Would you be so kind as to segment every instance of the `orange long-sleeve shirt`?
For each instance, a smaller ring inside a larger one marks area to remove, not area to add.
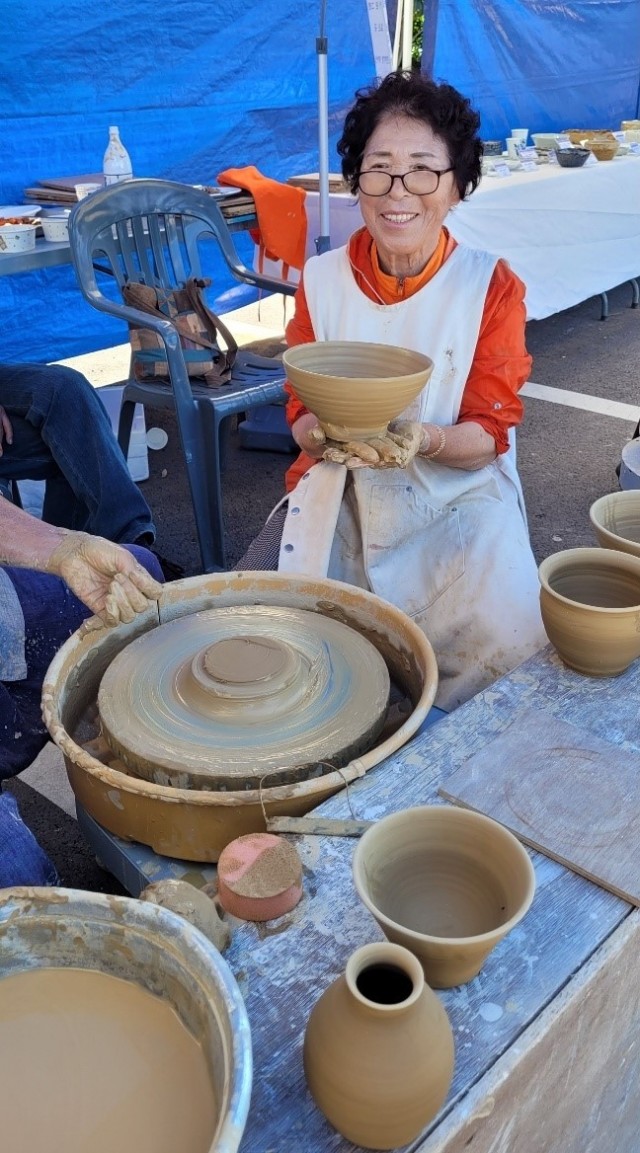
[[[473,421],[481,425],[495,440],[498,454],[507,451],[509,444],[508,430],[522,421],[523,406],[518,394],[528,377],[532,361],[525,347],[525,326],[524,285],[504,260],[499,260],[489,283],[475,354],[462,399],[458,422]],[[391,304],[410,297],[427,283],[438,271],[458,244],[444,227],[436,249],[424,270],[417,277],[407,277],[403,281],[384,273],[380,267],[374,242],[366,228],[361,228],[349,240],[348,254],[357,285],[369,299]],[[315,340],[302,277],[295,298],[295,312],[286,329],[286,340],[289,347]],[[286,487],[290,492],[306,470],[317,462],[302,452],[287,472]],[[307,411],[287,382],[288,399],[286,414],[290,426]]]

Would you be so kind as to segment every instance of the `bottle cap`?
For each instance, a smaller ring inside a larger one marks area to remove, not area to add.
[[[109,126],[109,133],[111,134],[120,132],[117,126]]]

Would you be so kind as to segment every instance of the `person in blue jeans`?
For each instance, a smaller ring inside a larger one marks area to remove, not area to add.
[[[0,364],[0,490],[7,494],[9,482],[29,479],[46,481],[42,517],[48,523],[101,536],[115,542],[152,545],[156,534],[149,507],[130,475],[126,461],[114,435],[109,417],[96,392],[83,375],[68,367],[42,364]]]
[[[20,772],[30,764],[49,738],[41,717],[40,702],[43,679],[55,653],[91,613],[110,625],[133,620],[137,612],[145,611],[161,592],[162,571],[156,557],[145,549],[131,544],[126,549],[101,537],[44,523],[0,496],[0,781]],[[0,791],[0,887],[17,884],[56,884],[56,870],[20,817],[13,796]]]

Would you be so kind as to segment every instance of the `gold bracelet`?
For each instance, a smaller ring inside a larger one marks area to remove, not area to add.
[[[422,454],[426,460],[430,460],[435,459],[442,452],[446,445],[446,437],[444,429],[440,426],[433,426],[437,428],[439,439],[438,447],[432,452]]]

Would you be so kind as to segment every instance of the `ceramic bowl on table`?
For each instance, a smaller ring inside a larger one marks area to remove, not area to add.
[[[365,342],[341,341],[321,341],[299,345],[284,351],[283,362],[287,376],[297,396],[309,411],[315,415],[327,434],[334,440],[345,441],[383,435],[390,421],[399,416],[419,394],[427,383],[433,370],[433,362],[429,357],[408,349]]]
[[[21,223],[17,224],[0,224],[0,254],[12,252],[26,252],[35,250],[36,232],[36,224],[28,223]]]
[[[567,129],[563,131],[562,135],[567,136],[572,144],[580,145],[589,140],[604,140],[615,141],[615,136],[611,130],[582,128],[584,129]]]
[[[482,142],[484,156],[499,156],[502,154],[503,144],[501,140],[487,140]]]
[[[591,153],[590,149],[577,147],[562,149],[556,149],[555,154],[559,165],[564,168],[581,168],[586,162]]]
[[[539,151],[547,152],[552,151],[557,148],[558,140],[557,134],[549,133],[533,133],[532,138],[535,148]]]
[[[612,140],[597,138],[586,139],[585,147],[591,151],[599,161],[607,161],[612,160],[618,151],[619,145],[618,141],[614,139]]]
[[[640,558],[621,551],[597,548],[575,548],[556,553],[543,560],[539,567],[541,615],[547,636],[564,662],[577,671],[588,676],[615,676],[625,671],[640,655]]]
[[[618,550],[640,558],[640,489],[609,493],[601,497],[592,504],[589,512],[591,524],[599,544],[604,548]]]
[[[429,986],[445,989],[464,983],[476,976],[490,952],[523,917],[534,899],[535,873],[527,851],[510,831],[494,820],[479,813],[451,805],[427,805],[404,810],[383,818],[366,830],[353,856],[353,879],[359,897],[377,921],[388,940],[404,946],[420,960]]]

